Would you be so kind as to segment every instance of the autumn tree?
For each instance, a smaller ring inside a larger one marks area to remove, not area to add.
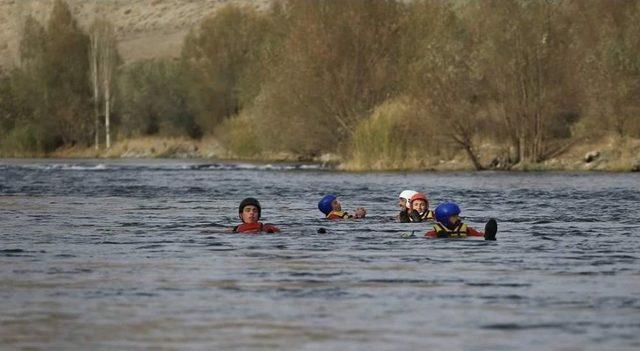
[[[120,130],[123,135],[129,137],[134,136],[159,134],[172,136],[185,135],[194,138],[200,137],[202,133],[188,104],[187,92],[184,86],[185,82],[185,68],[181,63],[168,59],[155,59],[136,62],[123,66],[118,77],[118,97],[121,120]]]
[[[89,144],[92,134],[91,113],[91,96],[89,86],[89,61],[88,57],[89,43],[88,37],[81,31],[71,13],[67,4],[61,0],[56,0],[47,24],[46,57],[44,64],[46,91],[47,111],[57,122],[58,131],[65,145],[73,145],[77,143]]]
[[[50,105],[49,92],[50,88],[47,83],[48,75],[46,63],[47,57],[47,34],[45,28],[31,16],[27,15],[23,22],[19,47],[19,65],[12,71],[10,76],[11,88],[10,92],[13,103],[12,120],[11,126],[14,133],[7,139],[15,138],[13,142],[20,151],[48,151],[60,145],[61,141],[55,116],[50,115]]]
[[[95,148],[99,149],[99,114],[100,103],[102,102],[104,109],[105,141],[106,149],[110,148],[111,142],[111,113],[113,101],[113,90],[116,70],[121,62],[117,49],[117,42],[113,25],[105,19],[97,17],[94,21],[90,29],[90,56],[91,78],[93,90],[94,118]]]
[[[197,122],[205,131],[212,132],[218,123],[227,117],[235,115],[252,101],[259,91],[261,83],[261,74],[258,68],[261,47],[267,24],[262,16],[251,8],[228,5],[218,10],[213,16],[206,19],[186,37],[182,52],[182,58],[185,64],[188,83],[189,103],[196,114]]]
[[[340,144],[347,141],[358,122],[376,106],[396,93],[398,76],[396,72],[398,41],[403,5],[394,1],[288,1],[283,7],[286,30],[286,37],[279,48],[282,52],[277,63],[270,67],[268,78],[257,100],[256,114],[268,139],[278,138],[277,148],[310,154],[315,154],[321,151],[335,151]]]
[[[15,98],[12,90],[10,77],[0,68],[0,137],[8,131],[12,130],[15,126],[16,118],[15,114],[17,110],[15,102]]]
[[[447,146],[453,142],[463,149],[477,170],[484,168],[479,159],[476,143],[476,136],[482,133],[481,127],[483,122],[481,99],[480,78],[477,69],[473,38],[468,29],[456,13],[451,5],[438,1],[420,1],[411,4],[406,24],[402,33],[401,64],[404,91],[410,96],[423,113],[423,120],[413,122],[413,128],[424,138],[431,139],[431,148],[423,152],[431,155],[439,153],[443,145]]]
[[[583,135],[594,136],[609,132],[621,137],[640,135],[640,23],[638,19],[640,15],[640,3],[636,1],[593,1],[589,3],[579,2],[571,2],[567,10],[575,14],[574,19],[575,24],[572,37],[575,43],[575,50],[579,53],[580,59],[575,61],[582,73],[578,84],[583,87],[586,98],[584,102],[589,114],[589,121],[584,125],[589,129],[582,131]]]
[[[490,1],[474,3],[477,7],[472,20],[469,16],[470,24],[481,45],[479,49],[481,70],[486,83],[484,87],[495,103],[513,152],[511,159],[513,163],[523,162],[530,163],[540,162],[562,147],[553,133],[554,125],[561,123],[568,124],[574,122],[580,111],[572,111],[572,96],[575,92],[573,88],[567,84],[567,76],[571,75],[573,66],[570,43],[567,39],[569,18],[565,16],[560,3],[547,1],[534,1],[528,2],[512,0],[508,1]]]

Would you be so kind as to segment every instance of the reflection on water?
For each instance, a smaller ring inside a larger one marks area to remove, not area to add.
[[[481,350],[544,349],[637,349],[640,345],[640,273],[639,264],[640,178],[637,174],[493,173],[407,173],[349,174],[296,165],[185,164],[173,161],[60,163],[15,161],[0,164],[0,344],[7,348],[108,349],[234,349],[379,350],[452,348]],[[427,191],[432,204],[447,200],[460,202],[466,221],[481,229],[487,217],[499,218],[498,241],[466,240],[428,240],[420,237],[427,225],[392,223],[397,193],[406,187]],[[224,228],[237,223],[237,204],[246,196],[256,196],[263,204],[263,217],[284,229],[282,234],[259,236],[223,233]],[[338,192],[347,211],[365,205],[371,217],[361,221],[326,223],[316,208],[317,200],[326,192]],[[400,234],[415,231],[417,238],[401,239]],[[319,227],[327,228],[327,234],[317,234]]]

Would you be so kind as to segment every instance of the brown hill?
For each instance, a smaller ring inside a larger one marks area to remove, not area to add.
[[[263,9],[268,6],[270,0],[74,0],[66,0],[80,25],[85,28],[93,21],[97,8],[104,12],[106,18],[116,26],[120,53],[126,61],[157,57],[170,57],[179,55],[182,40],[187,32],[204,18],[212,14],[222,6],[230,3]],[[30,14],[44,24],[52,8],[53,0],[0,0],[0,66],[7,67],[17,64],[17,51],[22,24],[26,16]]]

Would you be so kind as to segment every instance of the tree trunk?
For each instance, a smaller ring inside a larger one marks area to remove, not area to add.
[[[470,145],[465,145],[464,148],[469,158],[477,171],[480,171],[485,169],[481,164],[478,159],[477,155],[473,152],[473,150]]]
[[[526,160],[526,155],[525,151],[526,145],[524,136],[521,134],[518,138],[518,158],[519,162],[522,162]]]
[[[99,150],[99,95],[98,60],[98,31],[94,28],[90,38],[91,40],[90,64],[91,64],[92,75],[94,106],[94,116],[95,150]]]
[[[486,169],[480,163],[478,158],[473,149],[472,135],[470,131],[463,129],[465,127],[459,125],[455,128],[461,131],[459,135],[453,134],[451,135],[454,141],[463,147],[469,158],[473,164],[475,169],[478,171]]]
[[[105,79],[104,93],[105,95],[105,125],[106,145],[106,149],[110,149],[111,144],[110,133],[110,102],[111,104],[110,97],[110,89],[108,81]]]

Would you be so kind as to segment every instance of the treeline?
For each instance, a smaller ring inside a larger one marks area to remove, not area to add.
[[[3,75],[0,81],[0,135],[3,149],[23,152],[46,152],[62,146],[99,144],[104,133],[118,139],[148,135],[188,136],[194,138],[212,134],[239,157],[253,157],[281,151],[310,158],[329,152],[337,152],[359,168],[403,168],[421,166],[464,152],[478,169],[488,166],[482,162],[483,145],[490,144],[498,148],[493,166],[506,167],[520,163],[537,163],[554,156],[579,141],[612,133],[622,137],[640,137],[640,1],[444,1],[296,0],[275,2],[269,11],[259,12],[247,7],[227,6],[200,24],[185,39],[181,57],[122,64],[117,55],[102,66],[113,70],[113,85],[100,76],[101,88],[96,88],[94,28],[85,33],[77,27],[65,3],[58,0],[45,27],[27,17],[21,42],[19,67]],[[111,113],[112,131],[106,132],[105,116]],[[106,98],[104,90],[111,90],[112,98]]]

